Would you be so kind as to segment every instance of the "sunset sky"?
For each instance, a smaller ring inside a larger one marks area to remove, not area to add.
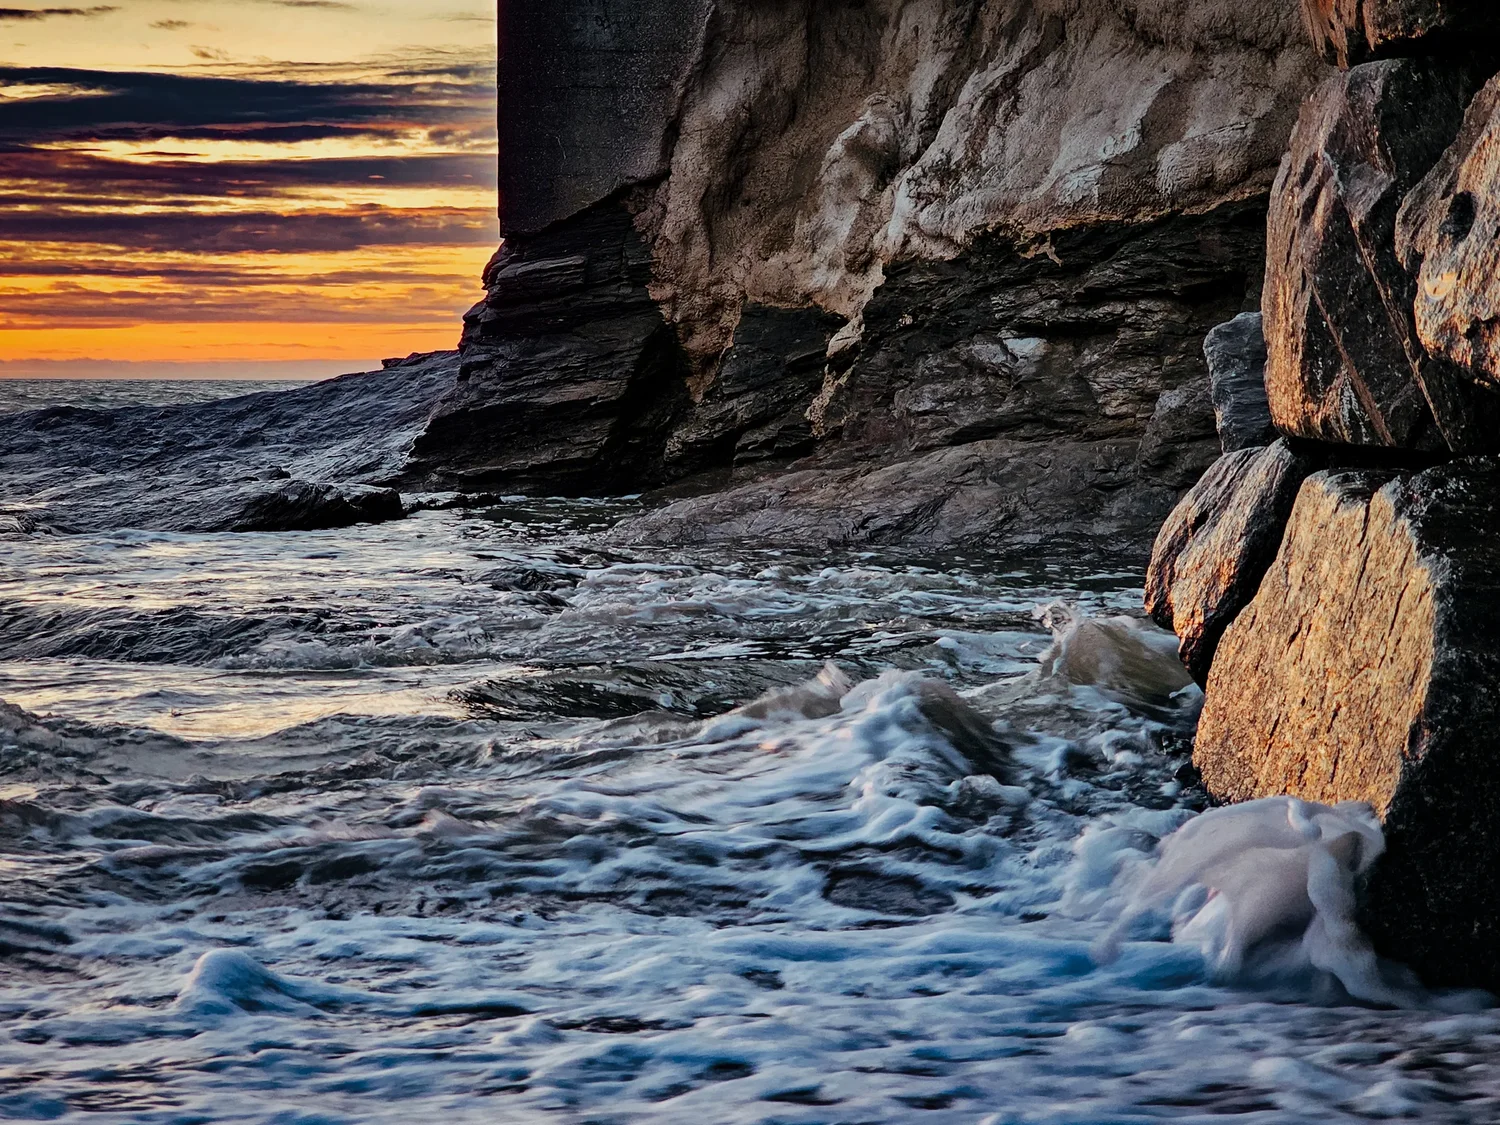
[[[478,272],[495,246],[494,0],[128,0],[72,6],[52,0],[22,0],[24,7],[0,7],[0,375],[205,373],[282,375],[352,370],[384,357],[455,345],[461,312],[478,298]]]

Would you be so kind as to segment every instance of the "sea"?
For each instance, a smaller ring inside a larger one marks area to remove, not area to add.
[[[1485,994],[1425,992],[1399,965],[1376,959],[1352,921],[1353,887],[1384,845],[1370,809],[1276,800],[1213,809],[1192,771],[1191,736],[1201,695],[1175,660],[1175,640],[1142,619],[1140,572],[1091,559],[624,546],[610,533],[642,500],[508,498],[483,508],[427,510],[382,525],[289,533],[52,532],[17,525],[0,539],[0,1119],[100,1122],[466,1122],[1073,1125],[1500,1120],[1500,1015]],[[101,409],[242,394],[242,384],[3,382],[0,412],[64,404]]]

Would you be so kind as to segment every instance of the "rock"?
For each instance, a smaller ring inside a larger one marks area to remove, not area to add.
[[[1181,660],[1198,683],[1206,684],[1217,646],[1224,632],[1255,595],[1280,546],[1284,530],[1302,481],[1319,466],[1310,457],[1294,452],[1283,439],[1268,447],[1245,449],[1223,455],[1173,510],[1157,537],[1146,576],[1145,609],[1155,622],[1178,635]]]
[[[1265,371],[1267,356],[1262,313],[1244,313],[1212,329],[1204,341],[1204,353],[1208,364],[1212,402],[1223,453],[1270,444],[1276,438],[1265,387]]]
[[[670,545],[746,542],[764,546],[832,549],[895,544],[926,548],[977,548],[1024,552],[1043,547],[1074,552],[1080,557],[1106,557],[1118,565],[1142,566],[1150,537],[1178,495],[1170,486],[1123,488],[1135,479],[1137,445],[1131,442],[1047,443],[990,440],[937,450],[890,465],[800,469],[714,494],[680,500],[619,525],[610,535],[616,543]]]
[[[1416,281],[1395,253],[1396,214],[1408,192],[1430,171],[1458,132],[1473,83],[1463,67],[1417,59],[1370,63],[1331,78],[1306,102],[1273,194],[1268,225],[1264,323],[1268,354],[1266,382],[1272,416],[1282,433],[1329,442],[1464,452],[1492,448],[1498,435],[1491,428],[1475,424],[1474,390],[1455,380],[1445,365],[1432,363],[1418,340],[1412,309]]]
[[[1494,12],[1487,0],[1302,0],[1304,20],[1314,45],[1327,61],[1343,68],[1374,60],[1401,55],[1444,53],[1450,55],[1465,53],[1481,42],[1495,39]]]
[[[302,531],[344,527],[362,523],[376,523],[402,518],[404,514],[400,495],[396,490],[363,485],[300,481],[293,480],[268,490],[256,492],[243,502],[236,513],[216,525],[216,529],[244,532],[259,531]]]
[[[1470,105],[1460,135],[1424,181],[1407,197],[1398,219],[1397,244],[1405,265],[1416,273],[1415,318],[1420,341],[1430,354],[1463,369],[1460,377],[1478,381],[1491,390],[1500,391],[1500,190],[1500,80],[1492,79]],[[1484,399],[1493,420],[1500,396],[1488,395]]]
[[[510,238],[486,271],[487,298],[466,315],[461,368],[454,389],[439,403],[415,444],[406,480],[427,490],[510,489],[570,494],[624,492],[661,479],[664,443],[688,402],[687,369],[681,347],[648,291],[652,258],[625,202],[614,198],[538,233]]]
[[[678,473],[725,465],[745,466],[768,461],[784,461],[810,451],[816,439],[806,413],[823,385],[825,363],[832,338],[844,325],[843,319],[815,308],[777,309],[747,303],[717,376],[686,423],[669,438],[666,456]]]
[[[1495,872],[1500,869],[1500,772],[1494,768],[1494,733],[1500,726],[1500,522],[1500,466],[1470,459],[1417,472],[1322,472],[1302,485],[1279,552],[1253,601],[1224,633],[1211,671],[1194,758],[1215,797],[1235,801],[1283,793],[1326,803],[1356,800],[1371,803],[1384,820],[1388,849],[1372,875],[1363,921],[1382,953],[1413,965],[1429,983],[1500,986],[1500,900],[1494,893]]]
[[[1179,488],[1186,488],[1194,484],[1215,461],[1218,451],[1216,422],[1208,377],[1202,377],[1183,386],[1161,393],[1142,436],[1138,461],[1143,473]]]

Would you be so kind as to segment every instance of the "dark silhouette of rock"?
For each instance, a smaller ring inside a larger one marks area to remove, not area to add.
[[[1243,449],[1267,445],[1276,438],[1265,387],[1266,347],[1263,331],[1263,316],[1258,313],[1244,313],[1212,329],[1205,338],[1204,353],[1208,364],[1213,408],[1222,451],[1228,453]]]
[[[1302,481],[1319,466],[1311,457],[1295,453],[1283,439],[1268,447],[1244,449],[1224,455],[1183,498],[1162,527],[1155,544],[1146,580],[1145,610],[1155,621],[1178,635],[1180,657],[1196,681],[1204,685],[1224,631],[1253,598],[1281,543],[1282,535]]]
[[[509,238],[485,272],[487,298],[466,314],[460,374],[452,392],[440,402],[415,446],[406,479],[463,490],[499,487],[573,494],[623,492],[662,478],[661,457],[667,436],[688,401],[687,370],[682,348],[647,289],[652,271],[650,249],[635,226],[627,200],[614,197],[541,232]]]
[[[1268,226],[1267,271],[1263,301],[1268,357],[1266,381],[1272,416],[1282,433],[1331,442],[1466,453],[1495,447],[1495,428],[1478,423],[1474,387],[1425,353],[1418,339],[1412,312],[1416,281],[1395,253],[1396,214],[1408,192],[1430,171],[1457,134],[1474,84],[1466,68],[1445,62],[1398,60],[1367,64],[1329,79],[1306,103],[1273,194]]]
[[[1500,869],[1500,774],[1493,766],[1500,711],[1500,466],[1474,458],[1415,473],[1366,471],[1314,474],[1301,488],[1278,555],[1253,600],[1223,635],[1210,675],[1194,758],[1211,793],[1231,801],[1284,793],[1322,802],[1369,801],[1384,819],[1388,849],[1372,874],[1363,920],[1381,952],[1414,966],[1431,983],[1500,986],[1500,896],[1495,895],[1495,872]]]
[[[404,513],[400,495],[396,490],[365,485],[290,480],[273,488],[257,491],[245,499],[237,511],[217,526],[224,530],[244,532],[257,531],[299,531],[338,528],[364,523],[377,523],[402,518]]]
[[[1462,369],[1462,374],[1500,392],[1500,79],[1492,79],[1471,103],[1459,136],[1431,172],[1406,199],[1398,220],[1397,247],[1408,269],[1416,275],[1415,318],[1420,340],[1429,353]],[[1492,419],[1500,396],[1486,396]]]
[[[1302,0],[1304,19],[1315,46],[1327,61],[1343,68],[1378,59],[1411,54],[1460,54],[1471,50],[1478,41],[1494,41],[1496,32],[1493,6],[1486,0]]]

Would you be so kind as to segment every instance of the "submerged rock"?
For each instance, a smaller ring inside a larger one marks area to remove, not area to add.
[[[404,512],[400,494],[396,490],[363,485],[291,480],[271,489],[257,492],[244,501],[241,508],[218,526],[230,531],[298,531],[345,527],[362,523],[376,523],[402,518]]]
[[[1210,330],[1204,342],[1204,353],[1208,364],[1212,402],[1222,453],[1270,444],[1277,437],[1271,418],[1265,383],[1267,353],[1261,312],[1244,313]]]
[[[1383,954],[1411,963],[1430,983],[1500,986],[1500,903],[1494,892],[1495,871],[1500,868],[1500,774],[1494,769],[1494,732],[1500,728],[1500,587],[1500,468],[1490,463],[1458,462],[1414,474],[1366,471],[1314,474],[1301,488],[1279,553],[1254,599],[1223,635],[1210,675],[1194,758],[1211,793],[1230,802],[1284,793],[1320,802],[1366,801],[1382,815],[1389,849],[1371,875],[1365,923]]]
[[[1420,346],[1412,313],[1415,281],[1395,250],[1396,219],[1405,195],[1432,169],[1459,130],[1474,81],[1463,67],[1421,59],[1370,63],[1329,79],[1305,104],[1273,194],[1267,236],[1267,271],[1263,302],[1268,355],[1266,383],[1273,420],[1282,433],[1330,442],[1415,449],[1473,451],[1493,447],[1498,436],[1492,427],[1475,424],[1474,389],[1444,364],[1434,363]]]
[[[1362,62],[1399,55],[1441,53],[1452,55],[1471,50],[1478,41],[1491,41],[1495,38],[1494,15],[1490,0],[1302,0],[1304,19],[1315,46],[1330,63],[1346,68]]]
[[[1157,537],[1146,579],[1145,608],[1156,623],[1178,635],[1180,657],[1196,681],[1205,684],[1222,633],[1255,595],[1262,578],[1275,557],[1300,486],[1317,465],[1280,440],[1268,447],[1235,451],[1222,457],[1176,507]]]

